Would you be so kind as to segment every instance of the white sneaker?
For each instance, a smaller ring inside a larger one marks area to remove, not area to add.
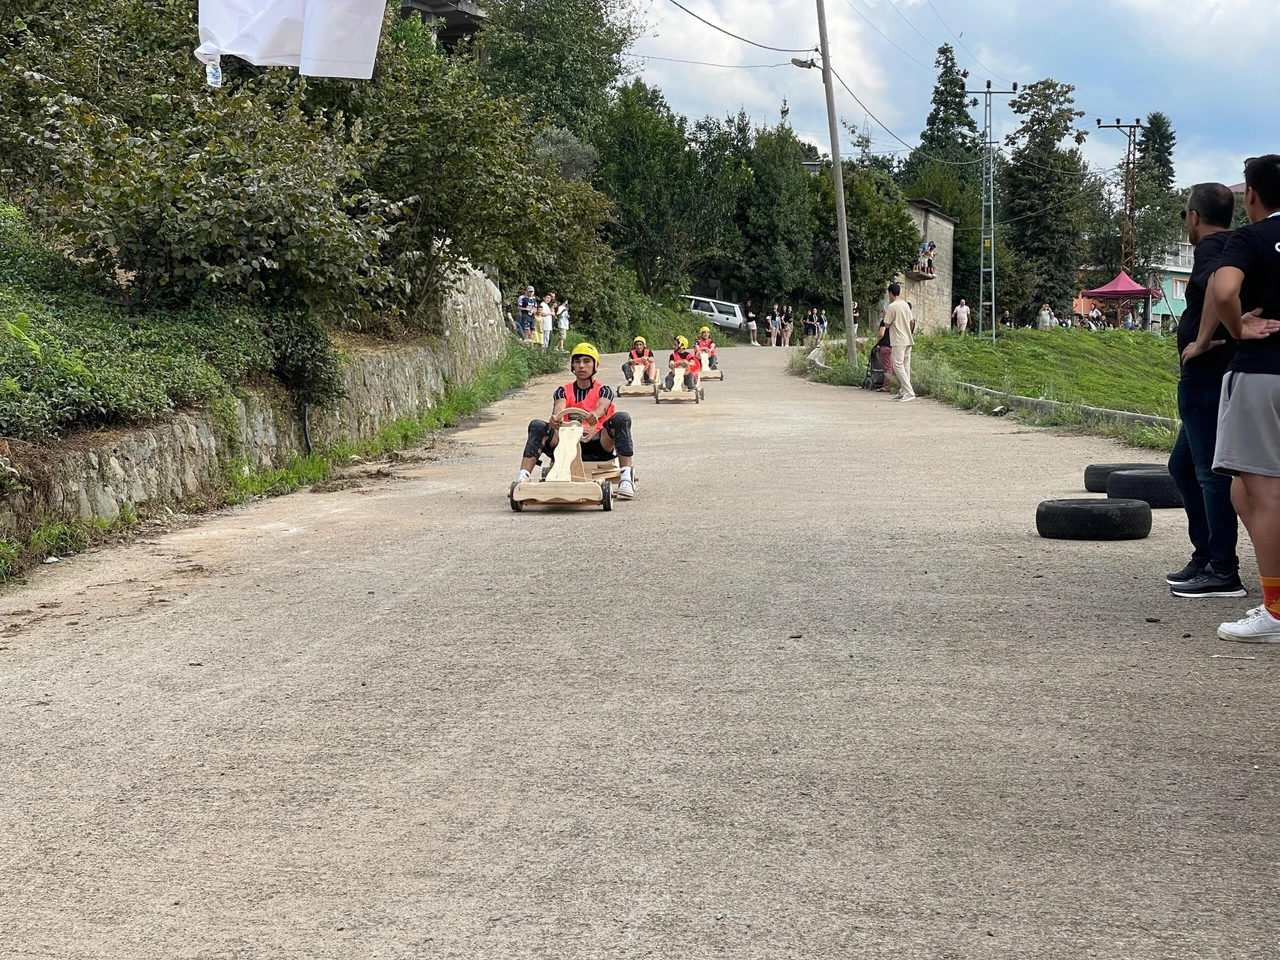
[[[1270,614],[1263,605],[1248,611],[1243,619],[1221,624],[1217,632],[1218,637],[1227,641],[1247,643],[1280,644],[1280,620]]]
[[[912,395],[910,396],[905,396],[901,398],[901,402],[911,402],[916,400],[918,396]]]
[[[631,500],[635,498],[635,490],[633,482],[630,478],[620,480],[617,488],[616,495],[619,499],[627,500]]]

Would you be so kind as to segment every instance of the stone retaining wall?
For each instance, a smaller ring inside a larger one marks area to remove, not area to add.
[[[219,477],[227,451],[221,448],[210,410],[181,411],[165,421],[142,429],[80,434],[49,450],[0,440],[0,465],[6,458],[19,465],[23,490],[0,486],[0,536],[19,537],[46,518],[115,519],[124,507],[180,501],[206,494]],[[374,350],[355,346],[344,353],[342,367],[347,396],[332,409],[308,412],[312,443],[319,446],[341,439],[370,440],[382,426],[428,409],[449,383],[466,383],[504,355],[508,336],[501,318],[500,295],[495,285],[478,272],[468,272],[441,306],[443,338]],[[257,469],[281,466],[305,450],[301,419],[287,395],[277,387],[250,388],[236,404],[241,457]]]

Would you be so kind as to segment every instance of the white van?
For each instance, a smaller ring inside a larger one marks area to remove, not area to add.
[[[706,317],[711,324],[722,329],[745,332],[747,328],[747,320],[738,304],[701,297],[686,296],[691,311]]]

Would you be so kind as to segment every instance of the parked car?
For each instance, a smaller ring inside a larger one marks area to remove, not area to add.
[[[691,311],[704,316],[709,320],[710,324],[722,329],[745,332],[747,328],[746,318],[738,304],[701,297],[686,296]]]

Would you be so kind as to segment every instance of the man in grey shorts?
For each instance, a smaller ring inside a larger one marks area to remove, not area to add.
[[[1241,620],[1220,625],[1217,636],[1235,642],[1280,644],[1280,335],[1280,282],[1280,154],[1246,160],[1244,204],[1251,224],[1236,231],[1224,246],[1209,287],[1220,318],[1240,344],[1223,379],[1213,470],[1233,476],[1231,499],[1253,542],[1262,586],[1263,604],[1247,612]]]

